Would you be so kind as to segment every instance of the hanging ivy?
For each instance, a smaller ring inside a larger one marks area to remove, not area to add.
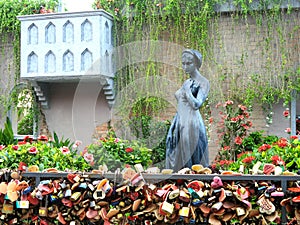
[[[263,1],[235,0],[231,1],[221,0],[207,0],[195,1],[185,0],[181,1],[169,0],[160,1],[146,0],[119,1],[109,0],[96,0],[94,4],[95,9],[104,9],[113,14],[116,22],[117,45],[143,40],[162,40],[177,44],[187,48],[198,49],[203,54],[205,62],[204,74],[209,77],[212,85],[210,96],[212,103],[230,98],[251,106],[254,102],[264,105],[271,105],[282,99],[289,103],[291,90],[299,88],[299,79],[295,79],[298,73],[295,67],[295,57],[291,57],[292,52],[298,51],[294,48],[299,49],[299,43],[290,48],[289,42],[294,38],[298,38],[299,26],[297,19],[297,11],[290,6],[285,9],[281,8],[282,0]],[[118,88],[122,89],[131,82],[143,76],[161,76],[164,65],[158,63],[154,64],[150,55],[146,64],[129,66],[118,71]],[[223,36],[225,30],[231,30],[232,39],[239,38],[234,35],[242,35],[241,49],[229,56],[228,48],[234,48],[235,43],[230,47]],[[218,8],[225,5],[236,10],[224,13],[218,12]],[[229,19],[228,27],[218,27],[223,18]],[[261,59],[260,68],[255,68],[255,57]],[[177,78],[184,79],[184,75],[178,70]]]

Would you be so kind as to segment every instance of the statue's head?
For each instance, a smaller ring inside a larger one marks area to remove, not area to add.
[[[187,54],[191,55],[192,56],[195,67],[198,69],[201,67],[202,63],[202,55],[199,51],[191,49],[185,49],[182,53],[182,57]]]

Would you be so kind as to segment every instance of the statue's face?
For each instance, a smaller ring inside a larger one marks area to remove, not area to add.
[[[192,55],[188,53],[184,53],[182,56],[182,67],[185,72],[189,74],[195,71],[196,67],[195,66],[194,59],[193,55]]]

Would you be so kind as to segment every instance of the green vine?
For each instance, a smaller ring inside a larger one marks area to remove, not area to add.
[[[281,8],[281,1],[277,0],[273,1],[235,0],[231,2],[224,0],[180,1],[168,0],[163,1],[137,0],[128,1],[96,0],[94,4],[95,9],[104,9],[115,15],[118,45],[146,39],[155,40],[163,40],[178,44],[188,48],[198,49],[203,54],[207,69],[203,68],[205,74],[211,80],[212,86],[210,98],[213,103],[231,98],[249,106],[254,104],[271,105],[282,99],[289,103],[291,90],[298,89],[299,85],[299,79],[295,79],[299,69],[294,69],[295,59],[289,57],[291,51],[296,51],[288,46],[288,42],[299,32],[299,24],[293,16],[293,12],[298,13],[290,6],[286,9]],[[120,90],[140,76],[161,75],[162,65],[154,64],[149,57],[149,64],[129,66],[118,71],[118,86]],[[231,28],[232,39],[236,35],[243,35],[241,44],[243,49],[235,60],[225,60],[230,56],[223,37],[219,36],[225,28],[216,25],[224,18],[229,19],[228,24]],[[215,11],[218,7],[225,4],[236,9],[226,13]],[[261,68],[251,68],[251,62],[256,57],[260,57]],[[254,34],[262,39],[255,41],[256,46],[253,45]],[[217,48],[221,60],[214,57]],[[239,29],[246,31],[241,33]],[[287,26],[292,28],[287,30]]]

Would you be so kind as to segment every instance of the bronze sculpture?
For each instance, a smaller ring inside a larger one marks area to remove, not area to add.
[[[199,110],[200,108],[207,98],[210,87],[209,81],[205,77],[200,74],[199,69],[202,64],[202,56],[200,52],[191,49],[187,49],[182,52],[182,67],[185,72],[190,75],[189,79],[185,80],[181,87],[175,94],[177,101],[177,112],[171,124],[166,141],[166,168],[176,171],[186,167],[191,168],[192,165],[196,164],[200,164],[207,168],[208,164],[208,142],[205,125]]]

